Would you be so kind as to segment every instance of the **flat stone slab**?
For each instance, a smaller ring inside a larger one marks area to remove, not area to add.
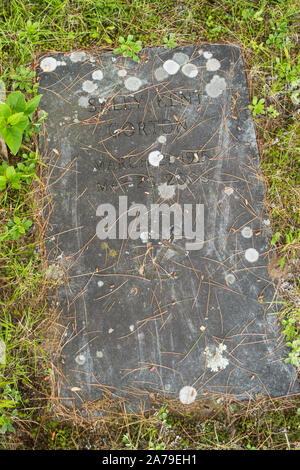
[[[139,64],[108,52],[99,54],[79,52],[41,57],[39,68],[41,106],[48,114],[40,148],[48,165],[53,208],[49,226],[49,277],[58,278],[64,273],[64,281],[59,288],[57,303],[67,328],[60,363],[63,378],[59,386],[60,394],[69,404],[99,399],[108,393],[117,398],[126,398],[133,404],[140,400],[146,401],[149,394],[178,399],[185,405],[210,394],[246,399],[260,395],[281,396],[297,392],[295,368],[283,361],[287,354],[276,313],[278,299],[268,271],[271,232],[264,205],[264,181],[259,169],[259,155],[253,123],[248,109],[249,93],[240,50],[237,45],[218,45],[188,46],[171,50],[156,48],[142,50]],[[180,220],[171,217],[169,226],[157,232],[157,226],[137,226],[137,218],[146,206],[148,217],[162,203],[166,209],[180,207],[188,230],[179,237]],[[107,214],[110,207],[115,207],[115,216],[103,230]]]

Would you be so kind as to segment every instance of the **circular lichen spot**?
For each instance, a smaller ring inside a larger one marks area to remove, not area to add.
[[[208,60],[206,64],[206,67],[208,71],[217,71],[221,66],[221,64],[218,59],[212,58]]]
[[[162,81],[167,79],[169,75],[163,67],[160,67],[155,70],[154,75],[157,81]]]
[[[170,75],[175,75],[178,71],[180,67],[180,65],[176,62],[173,60],[168,60],[164,62],[163,67],[166,72]]]
[[[231,273],[229,273],[225,275],[225,281],[230,284],[233,284],[234,283],[236,279],[234,275]]]
[[[76,360],[77,364],[82,365],[86,362],[86,358],[84,354],[80,354],[75,357],[75,362]]]
[[[99,69],[97,70],[95,70],[92,74],[92,76],[93,80],[97,80],[99,81],[103,79],[103,72]]]
[[[57,62],[55,58],[51,57],[47,57],[41,61],[40,66],[44,72],[51,72],[55,70],[57,66]]]
[[[97,88],[97,84],[89,80],[83,81],[82,88],[85,92],[90,93],[94,92]]]
[[[159,167],[160,162],[163,158],[163,154],[159,151],[158,150],[150,152],[148,156],[148,160],[151,165],[155,167]]]
[[[119,71],[118,69],[117,75],[122,78],[126,76],[127,75],[127,71],[124,69],[120,69]]]
[[[80,96],[80,97],[78,101],[78,105],[82,107],[87,108],[89,105],[89,98],[85,96]]]
[[[189,61],[189,57],[188,55],[181,52],[176,52],[173,56],[173,60],[179,64],[179,65],[183,65]]]
[[[179,394],[179,398],[182,404],[188,405],[194,402],[196,398],[197,394],[197,392],[195,388],[191,386],[185,386],[180,390]]]
[[[226,82],[224,78],[217,75],[214,75],[211,81],[207,84],[205,88],[207,93],[209,97],[215,98],[222,94],[225,89],[226,89]]]
[[[247,226],[242,229],[241,233],[244,238],[251,238],[253,234],[253,232],[251,228]]]
[[[125,80],[125,87],[130,91],[136,91],[141,87],[142,83],[140,79],[136,77],[130,77]]]
[[[166,143],[167,139],[165,135],[162,135],[158,137],[157,140],[159,143],[164,144]]]
[[[197,76],[198,72],[198,71],[197,67],[193,64],[188,63],[190,64],[185,64],[182,68],[182,73],[186,76],[190,78],[194,78]]]
[[[257,250],[253,248],[250,248],[245,251],[245,257],[247,261],[252,263],[257,261],[259,257],[259,254]]]

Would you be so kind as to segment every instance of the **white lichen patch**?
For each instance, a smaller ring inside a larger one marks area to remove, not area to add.
[[[86,358],[84,354],[80,354],[75,357],[75,362],[76,360],[77,364],[82,365],[86,362]]]
[[[42,60],[40,64],[41,69],[45,72],[51,72],[55,70],[57,66],[57,62],[55,58],[51,57],[47,57]]]
[[[151,165],[155,167],[159,167],[160,161],[164,158],[163,154],[160,153],[162,152],[155,150],[157,151],[154,151],[150,152],[148,156],[148,160]]]
[[[122,78],[123,78],[127,75],[127,71],[124,69],[120,69],[119,71],[118,69],[117,75]]]
[[[154,75],[157,81],[162,81],[167,79],[169,75],[168,74],[164,69],[163,67],[160,67],[155,70]]]
[[[185,64],[182,68],[182,73],[186,76],[190,78],[194,78],[197,76],[198,72],[198,71],[197,67],[193,64],[188,63],[190,64]]]
[[[181,52],[176,52],[173,56],[173,60],[181,66],[188,62],[189,61],[189,57],[188,55]]]
[[[203,54],[204,58],[206,59],[210,59],[211,58],[213,54],[211,52],[207,51],[206,50]]]
[[[164,183],[158,186],[158,190],[159,196],[163,199],[169,199],[173,198],[175,194],[176,186],[174,185],[169,185],[166,183]]]
[[[251,238],[253,234],[253,232],[251,228],[247,226],[242,229],[241,233],[244,238]]]
[[[73,63],[80,62],[86,59],[87,57],[85,52],[81,51],[82,52],[74,52],[69,55],[70,59]]]
[[[125,87],[130,91],[136,91],[141,87],[142,83],[140,79],[136,77],[128,77],[125,81]]]
[[[89,80],[83,81],[82,88],[85,92],[90,93],[94,92],[97,88],[97,84]]]
[[[204,353],[206,357],[207,365],[207,366],[211,371],[216,372],[219,370],[225,369],[228,366],[229,362],[227,358],[222,355],[226,350],[227,346],[221,343],[216,347],[214,351],[208,346],[205,348]]]
[[[100,281],[97,282],[98,287],[103,287],[104,283],[101,279]]]
[[[250,248],[245,251],[245,257],[247,261],[253,263],[257,261],[259,257],[259,254],[257,250],[253,248]]]
[[[222,94],[225,89],[226,89],[226,82],[224,78],[217,75],[214,75],[211,81],[207,84],[205,88],[207,93],[209,97],[215,98]]]
[[[158,137],[157,140],[159,143],[164,144],[166,143],[167,139],[165,135],[162,135]]]
[[[103,74],[102,70],[98,69],[99,70],[95,70],[92,74],[92,76],[93,80],[97,80],[99,81],[103,79]]]
[[[131,332],[133,332],[135,328],[134,325],[130,325],[129,328]]]
[[[231,273],[229,273],[225,275],[225,280],[228,284],[232,284],[234,283],[236,279],[234,275]]]
[[[211,59],[209,59],[206,64],[206,69],[209,71],[216,71],[221,67],[221,63],[217,59],[213,58]]]
[[[89,98],[85,96],[81,96],[78,101],[78,105],[82,107],[87,108],[89,105]]]
[[[173,60],[168,60],[164,62],[163,67],[166,72],[170,75],[175,75],[178,71],[180,67],[180,65],[176,62]]]
[[[182,404],[188,405],[194,402],[196,398],[197,394],[197,392],[195,388],[191,386],[185,386],[180,390],[179,394],[179,398]]]
[[[103,358],[103,352],[101,351],[97,351],[96,353],[96,357],[99,358]]]

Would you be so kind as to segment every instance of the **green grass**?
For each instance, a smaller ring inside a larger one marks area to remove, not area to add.
[[[240,42],[245,51],[246,66],[252,86],[253,114],[261,150],[261,160],[266,182],[267,206],[275,238],[274,245],[286,274],[289,287],[284,293],[286,306],[283,317],[284,332],[291,351],[289,358],[299,363],[299,288],[298,284],[300,240],[299,235],[299,189],[300,183],[298,134],[299,130],[297,109],[300,98],[299,64],[297,38],[297,13],[299,6],[296,0],[253,1],[215,0],[156,0],[10,0],[0,2],[0,73],[8,91],[20,90],[26,94],[26,102],[36,94],[34,59],[38,53],[51,50],[64,51],[75,49],[115,49],[120,46],[119,38],[132,35],[134,42],[141,41],[144,46],[150,46],[222,41]],[[300,445],[298,404],[297,400],[276,405],[272,410],[266,405],[244,413],[230,405],[226,420],[216,418],[197,423],[184,418],[177,418],[163,408],[155,417],[132,420],[123,416],[114,418],[112,424],[104,424],[92,434],[84,422],[72,426],[70,420],[60,420],[48,411],[49,373],[42,346],[49,324],[49,312],[46,302],[47,282],[43,271],[44,256],[42,240],[44,226],[39,213],[44,193],[39,177],[42,169],[37,146],[37,133],[40,122],[36,122],[35,127],[26,135],[21,148],[15,157],[9,153],[9,164],[19,172],[18,164],[34,164],[31,178],[19,178],[20,187],[12,187],[13,174],[9,169],[7,186],[0,193],[0,280],[1,298],[0,337],[7,343],[7,365],[0,367],[0,429],[4,433],[0,448],[44,448],[48,449],[83,448],[197,448],[291,449]],[[16,235],[7,237],[5,226]],[[34,221],[32,225],[26,224],[26,220]]]

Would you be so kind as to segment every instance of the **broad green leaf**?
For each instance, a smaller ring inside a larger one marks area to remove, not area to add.
[[[6,104],[10,106],[11,110],[14,112],[24,112],[26,105],[25,97],[23,93],[19,91],[15,91],[15,92],[10,93],[8,97],[7,96]]]
[[[24,113],[22,112],[18,112],[20,113],[15,113],[8,117],[7,122],[9,124],[12,126],[14,126],[18,124],[24,116]]]
[[[7,119],[12,113],[10,108],[7,104],[0,102],[0,117],[3,118]]]
[[[19,121],[14,127],[15,128],[19,130],[19,131],[23,133],[28,124],[28,117],[24,115],[23,116]]]
[[[16,155],[21,145],[22,141],[23,132],[21,131],[15,126],[8,129],[6,129],[2,132],[2,136],[4,140],[13,154]]]
[[[40,100],[42,96],[43,95],[37,95],[29,101],[27,102],[25,111],[23,112],[27,115],[31,114],[36,110],[39,105]]]

